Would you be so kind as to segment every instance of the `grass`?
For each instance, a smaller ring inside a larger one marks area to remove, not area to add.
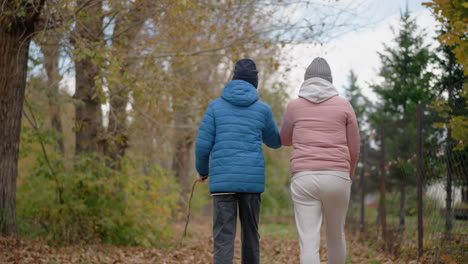
[[[445,263],[441,258],[450,259],[456,261],[463,261],[462,259],[467,257],[466,253],[468,250],[468,221],[457,220],[453,219],[452,240],[444,240],[443,237],[445,230],[445,219],[440,214],[438,209],[433,210],[424,214],[423,218],[424,228],[424,242],[423,242],[425,254],[433,261],[441,261]],[[386,218],[387,222],[387,229],[392,236],[390,244],[397,255],[403,258],[411,258],[417,255],[418,228],[417,221],[417,216],[405,216],[405,229],[402,234],[398,232],[399,224],[399,216],[394,214],[388,213]],[[375,249],[379,243],[381,232],[376,224],[377,212],[377,208],[370,207],[366,207],[366,222],[367,232],[364,236],[365,242],[368,246]],[[352,225],[356,223],[359,218],[356,213],[360,211],[353,207],[348,217],[348,225]]]
[[[271,224],[264,224],[260,226],[259,230],[260,234],[268,234],[273,237],[280,239],[298,239],[298,235],[295,226],[290,225],[286,224],[275,224],[269,223]]]

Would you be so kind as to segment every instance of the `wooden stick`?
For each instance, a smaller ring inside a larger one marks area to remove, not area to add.
[[[182,243],[187,234],[187,230],[190,218],[191,212],[191,204],[194,192],[195,187],[197,182],[197,180],[195,180],[192,185],[191,189],[191,193],[189,197],[187,214],[186,219],[184,230],[183,234],[180,241],[179,246],[180,248],[182,245]]]

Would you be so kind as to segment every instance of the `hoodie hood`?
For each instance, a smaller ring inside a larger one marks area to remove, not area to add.
[[[326,80],[318,77],[314,77],[304,81],[301,86],[299,93],[299,97],[306,99],[314,103],[320,103],[338,95],[338,91],[333,85],[333,84]]]
[[[253,85],[246,81],[240,80],[233,80],[226,85],[222,93],[221,97],[225,100],[233,105],[237,106],[246,107],[251,105],[260,99],[259,98],[256,88]]]

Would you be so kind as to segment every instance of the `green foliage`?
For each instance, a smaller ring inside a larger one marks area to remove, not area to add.
[[[45,238],[49,243],[62,245],[83,241],[102,241],[107,243],[148,246],[163,243],[171,237],[170,221],[174,213],[178,196],[178,186],[168,172],[157,164],[145,167],[128,159],[123,159],[122,171],[115,171],[108,166],[109,160],[101,155],[90,154],[75,156],[72,163],[66,159],[57,146],[57,138],[61,136],[48,123],[46,110],[39,96],[36,101],[27,102],[28,109],[23,113],[27,122],[22,126],[20,157],[20,174],[18,179],[17,202],[17,213],[19,221],[20,235]]]
[[[209,178],[205,183],[201,184],[202,183],[197,183],[195,187],[194,193],[192,199],[191,210],[193,214],[197,213],[200,215],[205,216],[210,214],[211,213],[212,205],[212,200],[211,195],[209,191]],[[179,212],[179,215],[181,218],[185,217],[186,212],[185,211],[183,212]],[[187,206],[188,208],[188,203]]]
[[[18,185],[17,192],[17,212],[20,235],[44,239],[52,244],[63,245],[81,242],[98,241],[115,244],[151,246],[166,243],[172,238],[172,220],[176,212],[180,189],[172,175],[150,157],[139,158],[129,155],[122,158],[120,171],[112,169],[112,161],[102,154],[92,153],[73,156],[74,137],[71,128],[74,118],[70,110],[66,110],[65,102],[55,102],[62,109],[62,121],[63,135],[52,126],[50,104],[47,93],[50,89],[45,83],[44,76],[34,76],[29,79],[24,110],[21,138]],[[65,154],[58,146],[58,138],[65,138]]]
[[[468,51],[466,28],[468,24],[468,5],[466,1],[458,0],[447,1],[439,0],[434,0],[422,4],[431,9],[436,19],[440,22],[442,27],[438,38],[441,45],[438,49],[443,55],[438,61],[439,67],[442,68],[442,77],[435,89],[441,89],[449,92],[449,100],[442,99],[434,102],[441,114],[446,120],[444,122],[447,128],[451,129],[451,137],[458,142],[455,150],[464,150],[468,145],[468,120],[467,116],[468,86],[466,79],[464,78],[468,73],[468,60],[465,58]]]
[[[360,132],[361,146],[360,154],[361,154],[360,162],[358,162],[357,167],[355,171],[355,175],[360,175],[357,177],[361,177],[363,171],[364,163],[363,155],[364,153],[364,147],[366,147],[367,155],[366,164],[367,168],[367,174],[371,165],[373,156],[368,153],[372,151],[368,147],[369,141],[369,136],[368,121],[369,115],[373,109],[372,103],[363,93],[361,87],[358,86],[357,81],[358,79],[356,75],[353,70],[350,70],[348,81],[348,85],[344,87],[345,91],[345,96],[349,101],[353,108],[356,115],[357,120]],[[356,200],[356,196],[359,192],[357,184],[353,184],[352,189],[351,200]]]
[[[372,108],[372,104],[368,98],[362,93],[362,89],[358,86],[357,81],[357,75],[351,70],[349,74],[348,81],[349,82],[348,86],[345,86],[345,96],[349,101],[353,107],[356,115],[361,133],[361,137],[364,130],[364,126],[367,121],[367,115],[371,112]]]
[[[467,187],[468,183],[465,176],[467,173],[466,159],[468,154],[468,106],[467,102],[468,94],[465,85],[466,84],[463,66],[457,63],[453,47],[445,44],[442,41],[437,50],[440,54],[436,59],[437,65],[442,71],[441,75],[434,86],[434,89],[447,95],[447,96],[434,101],[432,104],[438,116],[431,119],[436,127],[447,131],[447,135],[444,138],[445,149],[443,159],[446,163],[444,169],[452,175],[452,179],[455,185]],[[450,29],[447,21],[443,21],[440,26],[439,33],[443,35]]]
[[[386,196],[387,212],[389,219],[395,219],[399,217],[400,213],[400,198],[399,193],[395,192],[389,192]],[[438,218],[440,203],[436,199],[429,196],[423,196],[423,216],[431,219]],[[417,213],[417,190],[411,187],[406,193],[405,208],[405,212],[407,217],[416,217]]]
[[[396,45],[394,48],[384,45],[384,52],[379,53],[380,58],[383,65],[380,71],[380,76],[384,78],[385,80],[383,85],[373,85],[374,90],[383,100],[382,110],[390,114],[394,114],[398,118],[404,118],[405,114],[414,113],[415,109],[415,104],[430,102],[433,97],[429,84],[433,76],[431,72],[427,70],[431,57],[428,46],[423,42],[424,33],[420,32],[415,21],[407,11],[401,17],[399,30],[396,34],[394,41]]]
[[[263,215],[282,215],[291,214],[292,202],[291,202],[289,185],[291,176],[289,163],[290,155],[290,149],[285,147],[278,149],[271,149],[264,147],[263,151],[265,156],[265,160],[266,172],[265,170],[266,182],[265,193],[262,194],[262,209],[261,211]],[[278,83],[269,90],[262,90],[261,92],[262,100],[268,103],[271,107],[276,121],[283,121],[284,107],[284,103],[287,99],[287,95],[285,91],[285,86],[280,83]]]
[[[262,224],[259,228],[259,232],[262,234],[267,234],[275,238],[281,239],[283,240],[288,239],[292,239],[296,240],[298,239],[298,235],[296,226],[289,223],[287,224],[282,224],[277,222],[279,221],[272,221],[273,223]]]
[[[455,150],[464,150],[468,145],[468,108],[467,104],[468,92],[465,86],[464,89],[465,79],[463,66],[457,63],[455,56],[453,52],[453,47],[442,44],[437,49],[441,54],[436,59],[438,67],[442,69],[442,73],[435,86],[433,87],[438,91],[447,93],[447,98],[441,98],[432,102],[441,119],[436,124],[436,126],[449,129],[451,140],[454,140],[456,144]],[[448,31],[448,27],[447,23],[443,23],[439,32],[443,34]]]
[[[418,104],[429,104],[437,95],[429,88],[434,75],[427,69],[432,59],[431,51],[423,42],[424,33],[420,31],[414,19],[413,20],[407,10],[401,17],[400,26],[394,38],[395,47],[385,46],[384,52],[379,53],[382,64],[380,76],[384,78],[383,83],[373,86],[374,91],[383,99],[376,112],[371,115],[371,124],[377,132],[380,128],[380,122],[384,121],[387,168],[390,172],[390,181],[396,184],[414,185],[416,177],[414,177],[416,169],[415,165],[416,141],[416,112]],[[424,144],[425,148],[433,150],[438,146],[427,140]],[[437,130],[426,125],[425,133],[438,134]],[[425,110],[429,112],[433,109],[429,108]]]
[[[169,224],[176,206],[178,188],[173,179],[168,176],[167,172],[158,165],[152,166],[147,176],[139,172],[135,165],[127,161],[122,172],[117,172],[105,166],[106,162],[101,156],[91,154],[76,157],[75,165],[72,170],[57,169],[53,175],[44,162],[43,158],[39,156],[37,166],[26,176],[21,178],[18,190],[18,217],[21,222],[21,234],[26,235],[44,237],[50,242],[56,244],[67,244],[82,241],[92,241],[96,240],[116,244],[149,246],[165,242],[171,237],[171,230]]]
[[[264,89],[259,92],[262,100],[269,104],[272,109],[274,117],[277,122],[281,122],[282,121],[285,108],[285,103],[288,99],[288,95],[286,92],[286,85],[280,82],[276,82],[270,89]]]
[[[262,207],[261,211],[263,215],[286,215],[291,214],[292,204],[290,193],[289,185],[291,177],[289,163],[290,149],[283,148],[276,150],[264,148],[265,161],[266,167],[266,184],[265,191],[262,195]]]

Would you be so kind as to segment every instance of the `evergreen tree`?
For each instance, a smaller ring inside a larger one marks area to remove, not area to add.
[[[381,120],[385,121],[385,138],[380,140],[385,140],[387,165],[390,174],[389,179],[390,184],[400,189],[400,207],[399,213],[401,230],[405,229],[406,201],[406,187],[416,184],[416,168],[415,164],[416,142],[416,110],[418,104],[431,102],[434,98],[430,85],[433,75],[427,68],[431,60],[431,55],[428,45],[424,44],[424,33],[419,28],[407,9],[401,16],[399,30],[395,32],[394,47],[384,44],[384,51],[379,54],[382,65],[379,75],[384,79],[383,83],[372,87],[380,97],[381,101],[378,111],[373,115],[374,127],[378,128]]]
[[[376,168],[373,166],[378,160],[378,156],[375,156],[376,152],[369,147],[369,141],[368,117],[371,112],[373,107],[371,102],[363,93],[361,88],[357,83],[358,77],[353,70],[350,70],[348,77],[348,85],[344,87],[345,91],[344,95],[350,102],[355,112],[360,131],[361,145],[359,162],[356,171],[356,175],[358,175],[359,184],[355,184],[352,186],[351,205],[351,209],[354,206],[359,206],[360,214],[360,219],[361,231],[365,225],[365,195],[371,190],[376,190],[378,184],[374,181],[368,182],[368,179],[378,179],[378,177],[365,177],[365,174],[369,175],[373,170],[369,168]]]
[[[349,101],[354,109],[359,126],[361,133],[361,137],[363,137],[365,133],[365,128],[367,120],[367,115],[372,107],[371,103],[367,97],[363,95],[362,90],[357,83],[358,78],[354,71],[350,70],[348,78],[348,86],[345,86],[345,96]]]

